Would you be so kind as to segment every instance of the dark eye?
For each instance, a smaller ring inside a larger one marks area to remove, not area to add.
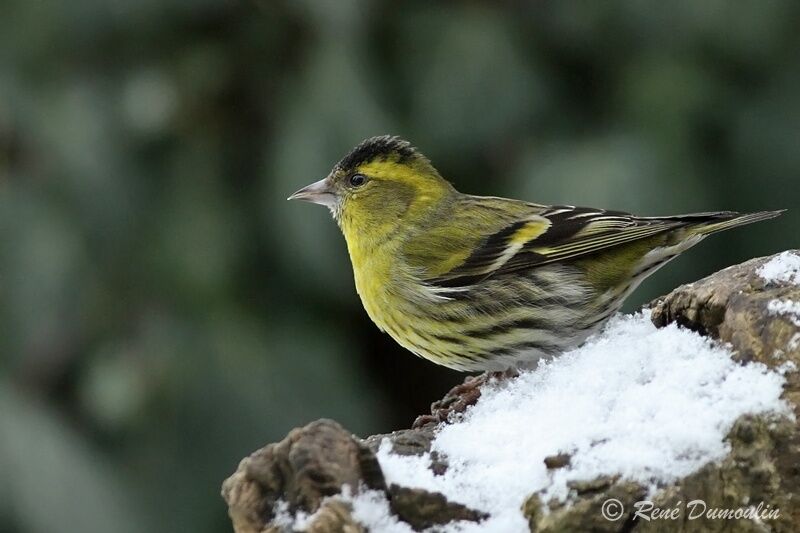
[[[350,185],[354,187],[359,187],[366,183],[367,179],[363,174],[353,174],[349,179]]]

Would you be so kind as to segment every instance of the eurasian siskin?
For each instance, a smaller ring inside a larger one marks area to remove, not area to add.
[[[526,365],[578,345],[604,325],[643,279],[711,233],[775,217],[782,211],[765,211],[753,213],[713,212],[661,217],[638,217],[623,212],[570,206],[552,206],[496,197],[480,197],[460,193],[437,172],[428,159],[406,141],[389,135],[366,139],[338,162],[327,177],[298,191],[290,197],[325,205],[331,210],[345,237],[354,271],[356,288],[367,312],[375,324],[411,352],[457,371],[499,370]]]

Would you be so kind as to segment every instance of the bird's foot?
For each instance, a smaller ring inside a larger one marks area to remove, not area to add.
[[[464,412],[470,406],[475,404],[481,396],[481,387],[488,383],[500,382],[517,377],[519,373],[515,368],[502,371],[486,372],[476,376],[468,376],[464,382],[454,387],[441,399],[431,404],[431,414],[417,416],[411,428],[419,428],[429,424],[438,424],[450,420],[453,415]]]

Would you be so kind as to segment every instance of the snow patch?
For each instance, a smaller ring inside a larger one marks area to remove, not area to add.
[[[283,531],[306,531],[317,518],[324,504],[330,501],[339,501],[349,504],[351,508],[351,516],[359,523],[367,527],[369,531],[380,533],[415,533],[411,526],[399,520],[391,511],[388,501],[384,492],[361,487],[355,495],[350,486],[346,485],[340,494],[324,498],[319,510],[312,514],[301,511],[297,511],[294,515],[290,512],[288,503],[284,501],[277,502],[273,509],[273,516],[272,523],[277,526]]]
[[[757,274],[769,284],[788,283],[796,285],[800,285],[800,256],[790,251],[784,251],[773,258],[757,269]]]
[[[384,533],[414,533],[414,530],[408,524],[397,519],[397,517],[391,513],[388,501],[384,492],[378,491],[370,490],[368,491],[363,491],[354,496],[347,495],[345,500],[350,502],[353,509],[352,516],[361,524],[367,527],[368,531]]]
[[[782,375],[786,375],[788,373],[796,372],[798,368],[794,361],[786,361],[774,369]]]
[[[467,411],[459,422],[439,427],[431,449],[446,457],[450,468],[438,477],[430,471],[430,456],[402,456],[392,453],[388,439],[381,446],[377,456],[388,482],[440,492],[450,500],[490,514],[490,518],[480,524],[460,523],[449,526],[451,531],[528,531],[528,526],[519,509],[529,495],[540,490],[546,498],[568,499],[567,482],[617,474],[654,488],[686,476],[710,462],[724,458],[730,449],[723,438],[742,414],[775,412],[790,416],[790,409],[780,400],[784,378],[760,363],[741,365],[732,360],[730,351],[692,332],[672,325],[656,330],[646,313],[615,318],[602,334],[582,346],[506,383],[485,387],[478,403]],[[570,466],[548,472],[543,458],[560,453],[571,454]]]
[[[783,316],[789,319],[796,326],[800,327],[800,303],[789,299],[785,300],[774,299],[767,303],[767,311],[774,316]]]
[[[800,347],[800,332],[796,333],[794,333],[792,337],[790,339],[787,345],[788,350],[794,350]]]

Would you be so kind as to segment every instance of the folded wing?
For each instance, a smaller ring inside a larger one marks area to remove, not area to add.
[[[571,260],[679,228],[729,215],[728,213],[706,213],[684,216],[651,218],[634,216],[623,212],[568,206],[553,206],[539,213],[511,222],[492,234],[486,236],[474,250],[462,263],[430,280],[431,285],[445,287],[461,287],[475,284],[492,276],[523,270],[554,262]]]

